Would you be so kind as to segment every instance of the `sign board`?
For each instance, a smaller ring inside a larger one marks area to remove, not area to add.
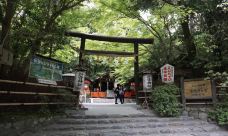
[[[30,68],[29,75],[30,77],[34,77],[38,79],[42,79],[56,81],[61,81],[62,79],[63,63],[59,61],[52,59],[41,56],[33,56],[30,62]]]
[[[6,49],[2,48],[0,48],[1,55],[0,56],[0,64],[2,64],[12,66],[13,62],[13,53]]]
[[[144,89],[143,90],[151,89],[152,87],[152,75],[150,74],[144,74],[143,77],[143,87]]]
[[[199,81],[185,81],[184,84],[184,93],[186,98],[194,99],[207,98],[212,98],[212,94],[211,81],[209,80],[201,80]]]
[[[173,83],[174,81],[174,66],[167,64],[166,64],[162,67],[161,67],[160,71],[161,69],[161,74],[162,82],[167,83]]]
[[[79,91],[83,89],[84,85],[85,71],[76,71],[75,74],[74,86],[74,90],[72,91]]]

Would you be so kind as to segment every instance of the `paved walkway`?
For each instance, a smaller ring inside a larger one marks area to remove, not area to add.
[[[90,103],[102,103],[100,104],[108,103],[112,104],[115,103],[115,99],[113,98],[88,98],[90,99]],[[125,98],[125,103],[135,103],[135,100],[133,99]],[[120,104],[119,98],[118,101]]]
[[[85,108],[87,108],[89,109],[85,111],[85,115],[124,115],[141,114],[145,114],[146,110],[138,110],[139,108],[140,107],[135,105],[137,104],[133,103],[121,104],[105,103],[93,103],[89,104],[85,103],[83,104]],[[148,113],[149,115],[149,111],[147,111]]]

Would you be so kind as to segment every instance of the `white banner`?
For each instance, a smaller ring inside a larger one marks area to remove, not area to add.
[[[74,87],[74,91],[81,91],[83,89],[84,85],[85,72],[83,71],[76,71],[75,74]]]
[[[161,67],[160,71],[161,69],[161,74],[162,82],[167,83],[173,83],[174,81],[174,66],[167,64],[166,64],[162,67]]]
[[[151,89],[152,87],[152,75],[150,74],[144,74],[143,77],[143,86],[144,90]]]

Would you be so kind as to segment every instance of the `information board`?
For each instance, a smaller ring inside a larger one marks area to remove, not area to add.
[[[184,93],[186,98],[191,98],[189,99],[194,98],[192,99],[197,98],[197,99],[204,98],[212,98],[212,94],[211,81],[209,80],[202,80],[198,81],[185,81],[184,84]]]
[[[30,62],[30,70],[29,75],[30,77],[34,77],[38,79],[43,79],[55,81],[61,81],[62,79],[63,63],[59,61],[52,59],[47,58],[45,57],[39,56],[35,55],[37,56],[33,56]]]

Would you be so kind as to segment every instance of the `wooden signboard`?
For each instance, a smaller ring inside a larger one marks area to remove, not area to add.
[[[54,59],[48,58],[40,55],[37,55],[33,56],[30,62],[30,66],[29,77],[33,77],[39,79],[45,79],[43,80],[39,80],[42,82],[44,81],[44,83],[46,82],[45,80],[51,80],[48,84],[52,81],[62,81],[62,80],[63,62]]]
[[[211,81],[209,80],[199,80],[197,81],[184,81],[184,94],[186,99],[208,99],[212,98],[212,92]]]
[[[162,66],[160,70],[161,72],[161,76],[162,82],[167,83],[173,83],[174,81],[174,66],[167,64],[166,63],[163,67]]]

